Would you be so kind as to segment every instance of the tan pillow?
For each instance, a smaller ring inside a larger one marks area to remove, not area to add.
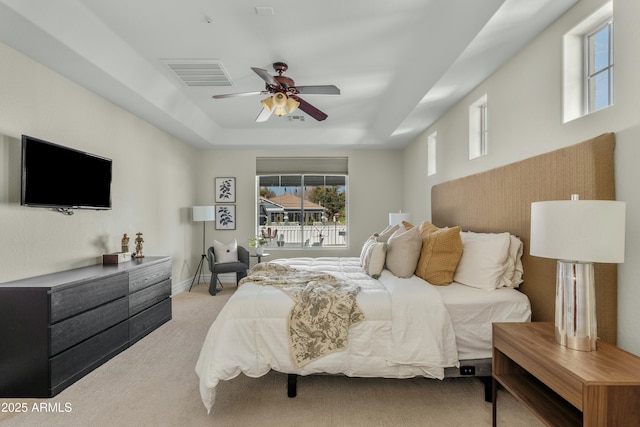
[[[414,227],[414,225],[404,220],[403,219],[402,224],[405,228],[406,229],[408,230]]]
[[[447,285],[453,281],[454,274],[463,252],[463,247],[460,233],[461,229],[459,226],[441,229],[426,221],[420,225],[420,229],[422,241],[422,248],[416,269],[415,274],[419,277],[434,285]]]
[[[407,278],[413,276],[420,253],[422,242],[420,235],[419,229],[415,227],[409,230],[400,227],[388,240],[389,247],[386,256],[386,266],[396,277]]]
[[[378,242],[387,243],[389,239],[393,234],[393,233],[399,229],[399,225],[395,224],[397,225],[391,226],[389,226],[379,233],[377,234],[376,239]]]

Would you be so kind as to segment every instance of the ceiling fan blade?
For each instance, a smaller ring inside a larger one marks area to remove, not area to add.
[[[264,122],[268,120],[272,113],[271,110],[267,109],[268,108],[263,108],[263,109],[259,114],[256,119],[256,122]]]
[[[264,91],[257,91],[255,92],[247,92],[241,93],[227,94],[215,95],[211,98],[218,99],[234,97],[251,96],[256,95],[267,94],[270,92]]]
[[[276,88],[280,88],[281,86],[279,82],[267,71],[266,70],[254,67],[250,68],[263,79],[267,84]]]
[[[301,94],[328,95],[340,95],[340,89],[333,85],[316,85],[312,86],[295,86],[296,90]]]
[[[295,95],[290,95],[290,97],[298,101],[300,104],[298,108],[309,115],[313,118],[319,121],[325,120],[329,116],[323,112],[307,102]]]

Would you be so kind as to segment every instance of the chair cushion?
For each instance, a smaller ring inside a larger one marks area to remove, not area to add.
[[[238,261],[234,262],[215,263],[215,273],[224,273],[237,272],[246,271],[248,268],[247,264],[241,262]]]

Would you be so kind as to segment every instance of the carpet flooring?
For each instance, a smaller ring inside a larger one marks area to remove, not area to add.
[[[194,369],[205,335],[217,314],[235,290],[235,286],[228,285],[214,297],[208,294],[206,284],[198,284],[190,291],[173,297],[173,319],[125,351],[98,368],[51,399],[0,399],[0,426],[47,426],[266,426],[368,426],[491,426],[492,405],[484,401],[484,385],[476,378],[446,379],[442,381],[419,378],[401,380],[372,378],[350,378],[339,376],[315,376],[298,378],[298,397],[291,399],[286,394],[286,374],[272,372],[260,378],[249,378],[243,375],[219,384],[216,403],[209,415],[200,399],[197,376]],[[542,424],[506,391],[500,389],[498,401],[498,426],[538,426]]]

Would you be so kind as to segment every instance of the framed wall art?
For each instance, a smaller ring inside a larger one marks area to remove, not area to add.
[[[216,205],[215,208],[216,215],[215,228],[218,230],[236,230],[235,213],[236,205]]]
[[[235,181],[235,177],[215,177],[215,203],[235,203],[236,199]]]

